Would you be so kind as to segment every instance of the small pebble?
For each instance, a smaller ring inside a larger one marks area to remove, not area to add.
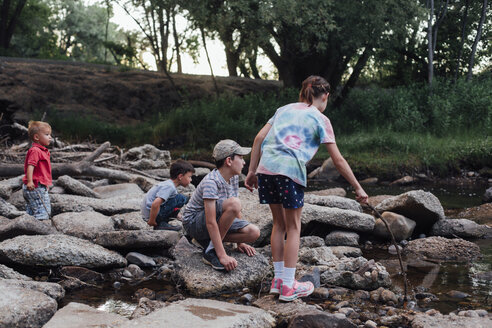
[[[119,281],[115,281],[113,284],[113,286],[116,290],[117,289],[121,288],[121,283]]]
[[[364,328],[377,328],[377,326],[376,322],[375,322],[371,320],[367,320],[364,325]]]

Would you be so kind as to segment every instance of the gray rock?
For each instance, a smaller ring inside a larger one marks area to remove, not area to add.
[[[12,239],[6,240],[0,243],[0,258],[4,261],[22,265],[31,266],[53,267],[75,265],[90,268],[101,268],[122,267],[126,266],[126,260],[119,254],[85,240],[70,236],[61,235],[32,236],[19,236]]]
[[[398,185],[403,186],[410,185],[416,182],[417,180],[416,178],[409,176],[405,176],[401,178],[390,183],[390,185]]]
[[[299,314],[295,316],[290,320],[288,328],[303,328],[326,327],[349,328],[356,328],[357,326],[344,316],[340,316],[335,314],[325,313],[313,313],[309,314]],[[342,312],[347,312],[347,310],[343,310]],[[349,309],[353,312],[355,310]]]
[[[179,279],[192,295],[198,296],[217,295],[226,292],[241,290],[245,287],[258,286],[264,278],[270,271],[269,261],[262,255],[258,253],[254,256],[250,257],[245,254],[229,250],[228,254],[236,259],[238,263],[237,268],[231,271],[226,273],[215,270],[202,262],[202,250],[192,245],[183,237],[175,247],[172,253],[176,260],[174,264],[176,279]]]
[[[396,241],[406,240],[411,236],[416,226],[416,222],[401,215],[391,212],[387,211],[380,214],[386,221],[394,236]],[[375,225],[374,230],[374,234],[386,240],[391,240],[391,235],[386,226],[380,218],[378,218]]]
[[[360,248],[355,247],[341,246],[330,246],[329,248],[331,249],[333,254],[338,258],[347,257],[360,257],[362,256],[362,252]]]
[[[432,193],[421,190],[415,190],[384,200],[374,208],[380,212],[388,211],[403,215],[404,216],[415,221],[419,230],[426,230],[431,228],[433,224],[439,220],[444,219],[444,211],[442,206],[437,197],[432,194]]]
[[[95,243],[104,247],[115,249],[131,249],[151,247],[155,247],[167,249],[175,245],[179,239],[179,233],[175,231],[157,230],[131,230],[126,231],[104,232],[97,234],[94,240]]]
[[[264,245],[269,243],[271,233],[273,225],[273,218],[269,206],[266,204],[260,204],[259,201],[257,190],[253,192],[248,191],[246,188],[240,188],[239,193],[239,197],[241,201],[242,209],[241,211],[242,215],[242,219],[246,220],[257,226],[260,230],[260,236],[254,244],[255,246]]]
[[[23,196],[23,191],[21,190],[19,190],[12,193],[7,201],[10,204],[14,206],[19,210],[21,211],[25,211],[26,209],[26,203]]]
[[[485,191],[485,192],[483,196],[483,201],[487,203],[488,203],[492,202],[492,187],[491,187],[489,188]]]
[[[13,190],[18,189],[22,187],[23,182],[22,180],[24,175],[23,175],[12,178],[1,180],[0,183],[0,198],[7,199],[9,198],[12,193]]]
[[[162,308],[167,305],[167,304],[161,301],[155,300],[151,300],[145,297],[141,297],[138,304],[136,308],[133,312],[130,318],[131,320],[145,316],[158,309]]]
[[[173,303],[165,307],[156,310],[148,315],[130,321],[120,326],[121,328],[138,327],[166,327],[187,328],[191,326],[207,328],[235,327],[248,328],[270,328],[275,326],[275,320],[273,316],[266,311],[254,307],[235,304],[207,299],[196,299],[190,298],[185,300]]]
[[[34,327],[32,328],[42,327],[55,313],[57,309],[57,304],[56,300],[40,292],[29,289],[14,287],[4,287],[2,290],[2,297],[0,297],[0,326],[8,328],[11,327]]]
[[[141,199],[143,197],[144,193],[138,185],[134,183],[123,183],[119,184],[115,184],[97,187],[92,190],[101,196],[100,197],[105,199],[110,198],[120,197],[122,196],[126,197],[139,198]]]
[[[18,210],[15,206],[1,198],[0,199],[0,215],[11,219],[22,215],[26,213],[25,212]]]
[[[160,150],[154,146],[149,144],[145,144],[145,145],[129,149],[123,156],[124,160],[130,161],[130,165],[138,169],[148,169],[169,168],[171,164],[171,156],[169,151],[165,150]],[[153,165],[149,165],[149,163],[154,163]]]
[[[344,197],[346,196],[346,192],[345,189],[338,187],[336,188],[332,188],[320,190],[312,191],[305,192],[305,195],[311,194],[315,195],[324,196],[335,196]]]
[[[322,179],[330,181],[333,181],[340,177],[340,174],[336,168],[331,157],[329,158],[323,162],[322,166],[312,171],[308,176],[308,178]]]
[[[324,206],[337,208],[351,210],[359,212],[363,212],[362,207],[357,201],[347,198],[338,196],[322,196],[311,194],[306,194],[304,198],[304,202],[310,204]]]
[[[104,275],[100,273],[83,267],[73,266],[65,266],[60,269],[60,274],[68,277],[72,277],[84,282],[94,283],[95,282],[100,282],[104,281]]]
[[[485,225],[480,225],[470,220],[464,219],[444,219],[436,222],[433,226],[431,232],[432,235],[446,237],[450,238],[454,237],[469,238],[484,238],[487,236],[492,234],[492,227]]]
[[[71,212],[95,211],[109,216],[122,213],[134,212],[135,211],[140,210],[140,206],[142,199],[142,197],[122,196],[106,199],[97,199],[74,195],[51,195],[52,213],[55,215],[60,213]]]
[[[299,251],[299,261],[309,264],[327,264],[334,260],[338,258],[332,253],[331,248],[324,246],[313,248],[301,248]]]
[[[128,271],[130,274],[132,278],[134,278],[139,279],[144,277],[145,275],[145,273],[138,265],[134,264],[130,264],[125,271]]]
[[[43,293],[52,298],[59,301],[65,296],[65,291],[59,284],[55,283],[45,282],[31,281],[11,279],[0,279],[0,290],[11,287],[17,288],[21,288],[33,290]]]
[[[329,246],[353,246],[357,247],[359,244],[359,236],[358,234],[354,232],[340,231],[336,230],[338,231],[333,231],[328,234],[325,239],[325,244]]]
[[[309,305],[301,301],[289,302],[286,303],[278,301],[278,297],[274,295],[268,295],[263,297],[262,297],[254,302],[253,305],[271,313],[274,313],[279,320],[276,326],[281,326],[282,324],[287,325],[290,319],[300,314],[324,314],[317,307],[313,305]]]
[[[353,231],[364,232],[372,232],[375,222],[374,216],[350,210],[346,210],[315,205],[305,204],[301,217],[301,221],[303,226],[314,222],[318,224],[323,224],[328,226],[341,228]]]
[[[484,328],[491,328],[492,320],[489,318],[472,318],[453,315],[439,315],[431,316],[421,313],[417,313],[411,323],[411,328],[425,328],[429,327],[438,328],[461,328],[465,327]]]
[[[49,194],[66,194],[66,192],[64,188],[60,186],[53,186],[51,189],[50,187]]]
[[[438,260],[461,261],[467,262],[479,258],[481,255],[479,246],[471,242],[461,239],[449,239],[441,237],[429,237],[410,241],[407,247],[404,248],[403,255],[414,256],[425,259]]]
[[[146,221],[142,219],[141,211],[136,211],[134,212],[119,214],[112,216],[113,222],[114,220],[115,225],[118,230],[153,230],[153,227],[149,226]]]
[[[150,257],[136,252],[131,252],[126,255],[126,258],[128,262],[128,263],[135,264],[139,266],[148,267],[152,267],[156,266],[156,264],[154,260]]]
[[[43,328],[64,328],[68,327],[73,328],[100,327],[117,327],[129,321],[127,318],[119,315],[98,310],[87,305],[79,303],[72,302],[67,305],[58,311],[56,313],[46,324]]]
[[[99,198],[99,195],[91,189],[82,183],[75,179],[67,175],[59,177],[56,181],[56,185],[64,188],[67,193],[86,197]]]
[[[59,232],[50,225],[47,224],[38,220],[33,217],[26,214],[23,215],[12,220],[11,220],[6,224],[0,226],[0,241],[7,239],[13,238],[20,235],[42,235],[55,234]]]
[[[0,278],[5,279],[12,279],[29,281],[33,279],[29,277],[19,273],[16,271],[4,265],[0,264]]]
[[[305,282],[310,281],[316,289],[320,287],[320,271],[318,267],[314,267],[314,268],[311,273],[306,274],[302,276],[299,280],[301,282]]]
[[[315,236],[304,236],[300,238],[300,248],[313,248],[318,247],[325,246],[325,242],[324,241],[321,237]]]
[[[80,238],[92,240],[98,233],[114,231],[114,221],[109,217],[94,211],[84,211],[82,212],[68,212],[56,215],[52,219],[55,224],[56,228],[66,234]]]

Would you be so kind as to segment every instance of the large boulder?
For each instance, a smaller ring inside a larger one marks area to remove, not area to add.
[[[49,224],[40,221],[31,216],[25,214],[21,216],[14,219],[3,225],[0,225],[0,241],[7,239],[13,238],[20,235],[42,235],[55,234],[59,232]]]
[[[152,230],[154,227],[148,225],[146,221],[142,219],[142,215],[140,211],[133,212],[113,215],[111,218],[115,224],[117,230]]]
[[[178,241],[180,236],[178,232],[165,230],[127,230],[129,231],[124,231],[102,232],[97,234],[94,240],[95,243],[104,247],[114,249],[124,249],[147,248],[156,248],[167,249],[175,245]]]
[[[492,227],[484,225],[480,225],[470,220],[464,219],[444,219],[436,222],[433,226],[431,232],[432,235],[445,237],[450,238],[454,237],[467,238],[477,238],[492,237]]]
[[[0,215],[11,219],[23,215],[25,212],[18,210],[15,206],[1,198],[0,199]]]
[[[0,327],[10,328],[17,327],[30,327],[34,328],[41,327],[54,315],[57,309],[57,304],[56,300],[38,291],[16,287],[6,287],[8,286],[2,288],[2,297],[0,297]]]
[[[0,290],[10,287],[21,288],[29,289],[41,292],[54,299],[60,301],[65,295],[65,291],[60,285],[56,283],[44,282],[32,281],[12,279],[0,279]]]
[[[24,175],[23,175],[12,178],[1,180],[0,183],[0,198],[7,199],[9,198],[12,193],[13,190],[16,189],[21,188],[23,183],[22,179]]]
[[[262,255],[258,253],[251,257],[239,252],[229,250],[229,255],[235,258],[239,264],[234,270],[227,272],[218,271],[205,264],[202,260],[202,250],[192,245],[183,236],[172,252],[175,259],[175,269],[174,273],[177,279],[183,282],[184,287],[193,295],[202,297],[240,290],[245,287],[258,286],[264,277],[269,273],[270,269],[269,261]]]
[[[310,195],[329,196],[334,196],[345,197],[347,193],[346,193],[345,189],[340,187],[335,187],[337,188],[332,188],[319,190],[309,191],[305,192],[305,195]]]
[[[98,194],[81,182],[67,175],[59,177],[56,181],[56,185],[62,187],[67,193],[86,197],[99,198]]]
[[[20,273],[4,265],[0,264],[0,278],[5,279],[12,279],[29,281],[33,279]]]
[[[421,231],[428,231],[437,220],[445,219],[444,210],[438,198],[431,193],[420,190],[415,190],[384,200],[374,208],[380,212],[388,211],[400,214],[416,222],[416,230]]]
[[[85,240],[70,236],[61,234],[57,235],[35,236],[18,236],[12,239],[6,240],[0,243],[0,260],[21,265],[31,266],[52,267],[75,265],[91,268],[101,268],[122,267],[127,265],[126,259],[117,253],[109,250]]]
[[[242,219],[246,220],[256,225],[260,230],[260,237],[255,241],[254,245],[258,246],[268,244],[270,237],[273,225],[273,218],[268,204],[260,204],[257,191],[251,192],[244,188],[240,188],[239,197],[241,201],[242,211]]]
[[[68,327],[73,328],[100,327],[117,327],[129,321],[128,319],[119,315],[102,311],[84,304],[72,302],[67,305],[58,311],[56,313],[46,324],[43,328],[64,328]]]
[[[359,212],[363,212],[362,207],[357,201],[347,198],[338,196],[321,196],[313,194],[306,194],[304,198],[304,202],[310,204],[337,208],[351,210]]]
[[[409,256],[417,257],[422,259],[437,260],[462,261],[464,262],[471,261],[480,257],[481,255],[479,246],[471,242],[461,239],[449,239],[442,237],[429,237],[410,241],[403,251],[403,254]]]
[[[372,232],[375,222],[375,220],[373,216],[355,211],[350,210],[346,210],[315,205],[305,204],[302,212],[301,221],[302,225],[304,226],[309,224],[324,225],[331,227],[335,227],[353,231],[364,232]]]
[[[258,308],[254,307],[235,304],[208,299],[198,299],[190,298],[182,301],[175,302],[165,307],[156,310],[148,315],[130,321],[120,326],[121,328],[140,327],[165,327],[186,328],[190,327],[213,328],[226,328],[230,327],[253,328],[270,328],[275,326],[275,318],[268,312]]]
[[[405,240],[411,237],[416,225],[416,222],[401,215],[391,212],[387,211],[380,214],[385,220],[394,236],[395,240],[398,241]],[[391,240],[391,235],[383,221],[378,217],[373,231],[375,235],[382,238],[387,240]]]
[[[52,219],[57,229],[66,234],[80,238],[89,239],[95,238],[98,233],[114,231],[114,221],[109,217],[94,211],[84,211],[82,212],[68,212],[56,215]]]
[[[119,184],[115,184],[103,186],[96,187],[92,190],[95,192],[102,198],[111,198],[125,196],[125,197],[142,198],[144,193],[138,185],[134,183],[123,183]]]
[[[116,197],[105,199],[96,199],[88,197],[73,195],[56,194],[50,196],[53,216],[60,213],[72,212],[95,211],[109,216],[117,214],[131,212],[140,210],[141,201],[142,201],[141,197],[131,196],[133,195]]]

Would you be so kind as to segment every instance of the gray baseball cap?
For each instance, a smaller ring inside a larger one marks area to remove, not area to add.
[[[251,147],[242,147],[236,142],[230,139],[226,139],[218,142],[215,146],[212,155],[214,159],[218,161],[226,158],[234,154],[241,155],[248,155],[251,151]]]

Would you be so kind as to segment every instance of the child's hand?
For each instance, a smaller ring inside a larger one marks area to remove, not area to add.
[[[356,200],[361,203],[367,203],[368,197],[368,196],[365,191],[361,188],[355,190],[356,196]]]
[[[237,246],[238,250],[243,253],[245,253],[249,256],[252,256],[256,254],[256,252],[255,248],[247,244],[243,243],[239,243]]]
[[[250,191],[253,191],[254,188],[258,189],[258,183],[257,176],[253,173],[255,172],[249,171],[244,183],[246,188]]]
[[[35,186],[33,182],[31,182],[33,181],[29,182],[26,184],[26,188],[31,191],[35,189]]]
[[[227,255],[226,255],[221,258],[219,258],[220,263],[224,266],[227,271],[230,271],[236,268],[237,266],[237,262],[234,258]]]
[[[154,218],[154,220],[149,219],[147,223],[148,223],[149,226],[157,226],[157,224]]]

